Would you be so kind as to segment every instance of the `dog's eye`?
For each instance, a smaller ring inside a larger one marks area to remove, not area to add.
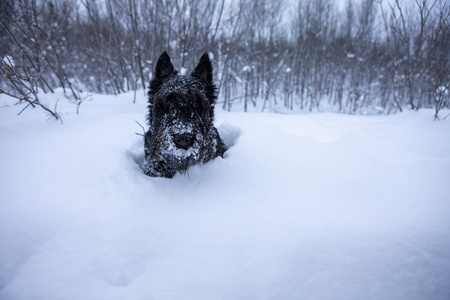
[[[201,97],[197,97],[195,103],[195,107],[197,111],[203,111],[207,110],[207,106],[208,108],[206,101]]]
[[[203,106],[201,102],[199,101],[195,101],[195,105],[194,103],[195,109],[196,111],[200,111],[203,110]]]
[[[164,111],[166,107],[165,103],[160,101],[160,102],[157,103],[155,107],[155,109],[160,111]]]

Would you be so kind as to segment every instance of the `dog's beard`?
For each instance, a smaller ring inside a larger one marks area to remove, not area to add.
[[[194,126],[190,123],[186,124],[180,122],[173,121],[169,122],[163,122],[156,131],[152,135],[146,146],[146,156],[143,168],[145,173],[151,176],[160,176],[172,178],[176,172],[186,172],[189,167],[202,162],[202,157],[204,157],[205,141],[204,135],[194,130]],[[175,134],[189,134],[194,137],[192,145],[187,149],[178,148],[175,143],[173,137]]]

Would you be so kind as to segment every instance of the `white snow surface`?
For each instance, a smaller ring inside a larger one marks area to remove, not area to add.
[[[142,131],[135,121],[145,124],[146,102],[142,92],[135,105],[131,104],[134,95],[108,96],[96,95],[81,105],[80,115],[75,115],[76,107],[59,101],[58,108],[65,122],[46,121],[40,110],[28,108],[19,116],[15,115],[24,107],[11,105],[11,100],[2,95],[0,113],[0,300],[70,300],[249,299],[409,299],[450,300],[450,120],[433,122],[433,111],[426,110],[390,116],[354,116],[324,113],[299,115],[227,113],[217,110],[216,123],[225,142],[230,147],[225,156],[192,168],[188,173],[171,179],[147,177],[136,164],[143,159],[142,137],[134,134]],[[50,103],[63,95],[41,95]]]

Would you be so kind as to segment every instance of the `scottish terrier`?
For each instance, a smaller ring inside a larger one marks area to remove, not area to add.
[[[189,75],[178,75],[167,53],[163,52],[157,62],[153,79],[150,83],[148,93],[148,117],[149,129],[144,136],[144,143],[145,157],[143,167],[144,173],[150,176],[171,178],[178,172],[185,173],[191,166],[208,161],[224,154],[226,148],[213,124],[214,116],[214,106],[217,96],[217,89],[213,82],[213,71],[211,62],[207,53],[203,55],[193,72]]]

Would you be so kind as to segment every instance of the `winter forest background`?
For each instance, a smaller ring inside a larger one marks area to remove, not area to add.
[[[212,1],[205,0],[1,0],[0,5],[0,54],[3,61],[1,65],[0,92],[8,94],[31,106],[39,106],[58,119],[57,109],[39,102],[40,93],[51,93],[62,86],[67,99],[80,106],[89,93],[119,94],[132,90],[144,90],[150,79],[156,60],[164,49],[168,51],[175,65],[182,73],[192,68],[202,53],[209,51],[213,57],[215,80],[221,92],[217,106],[226,110],[291,111],[316,111],[329,110],[354,114],[387,114],[407,109],[434,108],[438,119],[440,110],[449,106],[450,72],[450,6],[448,1],[438,0],[399,1],[349,0],[342,3],[329,0],[283,1],[259,0]]]

